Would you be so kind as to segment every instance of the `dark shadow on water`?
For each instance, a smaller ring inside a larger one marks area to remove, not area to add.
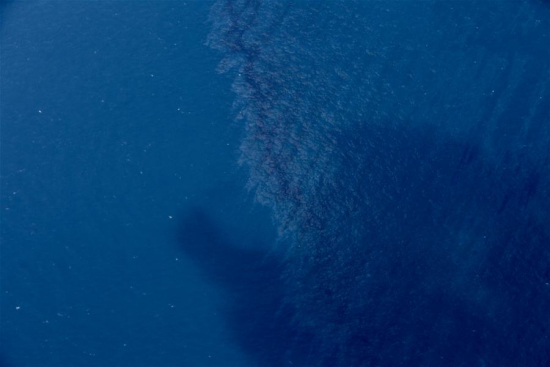
[[[393,157],[400,152],[400,169],[395,171],[385,190],[400,190],[400,213],[410,213],[407,220],[401,220],[393,209],[381,215],[382,228],[364,226],[356,239],[339,247],[341,260],[327,257],[305,269],[303,263],[265,250],[267,246],[224,229],[223,220],[215,220],[199,207],[192,208],[184,216],[179,228],[179,242],[181,249],[204,273],[208,280],[220,286],[226,294],[225,318],[236,343],[261,366],[440,366],[443,357],[447,366],[517,365],[546,366],[549,361],[546,316],[550,299],[546,294],[549,280],[547,210],[549,173],[544,167],[547,157],[536,159],[515,152],[500,165],[480,154],[480,148],[470,140],[458,141],[451,138],[432,145],[431,132],[408,131],[399,133],[383,131],[375,136],[390,136],[389,142],[378,142],[380,154],[370,154],[384,167],[392,167]],[[315,229],[305,228],[300,233],[318,248],[331,248],[342,231],[328,221],[324,229],[335,229],[324,237],[316,234]],[[372,254],[361,249],[370,242],[383,244],[389,256]],[[351,189],[363,190],[362,186],[350,187],[351,178],[343,181],[349,186],[333,194],[332,202],[345,199]],[[371,268],[383,282],[370,283],[363,267],[372,256]],[[391,208],[394,202],[381,197],[379,206]],[[438,203],[438,215],[430,213],[430,202]],[[385,238],[408,239],[407,246]],[[377,302],[370,302],[363,294],[372,295]],[[360,212],[357,221],[367,217],[367,212]],[[487,234],[491,242],[479,242]],[[426,219],[434,221],[434,225],[425,225]],[[459,242],[457,231],[465,233]],[[362,147],[360,140],[351,146]],[[416,173],[422,166],[431,168]],[[436,351],[427,356],[423,351]]]
[[[14,366],[10,363],[8,361],[4,355],[0,355],[0,367],[11,367]]]
[[[194,208],[186,214],[179,230],[179,243],[183,252],[201,268],[208,280],[222,287],[226,293],[227,305],[224,311],[234,337],[247,354],[253,357],[260,366],[304,365],[311,347],[308,335],[298,331],[293,325],[294,314],[290,306],[283,304],[283,284],[281,280],[282,263],[275,255],[269,254],[264,250],[258,251],[245,249],[232,243],[229,234],[223,233],[219,226],[202,209]]]

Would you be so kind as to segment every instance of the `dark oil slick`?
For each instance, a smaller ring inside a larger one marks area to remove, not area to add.
[[[249,171],[249,184],[258,201],[270,207],[278,224],[281,271],[267,272],[282,278],[281,307],[293,310],[290,316],[296,334],[307,335],[309,352],[302,351],[299,365],[340,366],[550,366],[550,46],[550,7],[541,1],[361,1],[219,0],[211,10],[209,46],[221,52],[219,71],[233,77],[234,111],[244,131],[240,161]]]
[[[548,0],[443,1],[439,0],[271,0],[130,1],[0,0],[0,294],[0,366],[82,367],[86,366],[369,367],[549,367],[550,361],[550,5]]]

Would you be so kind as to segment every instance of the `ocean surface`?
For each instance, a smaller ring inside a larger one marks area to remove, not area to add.
[[[550,367],[550,3],[546,0],[407,0],[137,0],[34,0],[0,2],[0,367],[192,366]]]

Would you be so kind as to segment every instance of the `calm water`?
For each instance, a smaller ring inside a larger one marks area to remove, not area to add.
[[[550,366],[550,10],[548,1],[377,1],[207,0],[203,1],[2,1],[0,73],[1,163],[1,366]]]

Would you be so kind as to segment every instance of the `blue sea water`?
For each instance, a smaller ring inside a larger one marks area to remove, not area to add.
[[[550,366],[550,3],[541,0],[461,1],[270,0],[154,1],[47,1],[0,2],[1,244],[0,365],[13,366]]]
[[[193,211],[207,212],[203,226],[216,219],[210,231],[228,232],[223,241],[246,245],[259,238],[266,244],[274,239],[269,214],[253,207],[250,194],[243,190],[245,175],[237,167],[239,132],[232,124],[230,83],[215,72],[218,57],[204,45],[209,28],[206,24],[211,2],[190,2],[26,1],[3,4],[1,78],[2,189],[1,306],[1,352],[7,366],[197,366],[246,365],[248,360],[230,334],[222,311],[229,295],[202,277],[201,270],[184,255],[179,234],[185,218]],[[240,220],[252,225],[245,232]]]

